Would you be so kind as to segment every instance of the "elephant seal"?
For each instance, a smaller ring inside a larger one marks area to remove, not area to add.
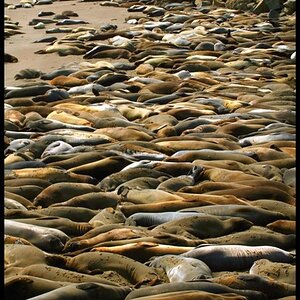
[[[251,267],[254,262],[259,259],[265,258],[275,262],[284,262],[286,263],[295,261],[295,254],[292,253],[273,246],[255,246],[233,245],[214,245],[204,244],[198,246],[193,249],[182,254],[181,255],[185,257],[191,257],[199,259],[206,263],[210,268],[213,272],[224,271],[230,271],[243,270]]]
[[[251,246],[264,246],[264,245],[277,247],[285,250],[290,249],[294,249],[296,245],[296,234],[282,234],[268,229],[264,227],[257,226],[253,226],[249,229],[241,232],[236,232],[214,238],[207,238],[206,241],[211,244],[219,244],[223,245],[230,244],[246,245]]]
[[[6,219],[4,223],[4,233],[15,236],[24,238],[36,246],[40,248],[45,251],[52,252],[58,252],[62,250],[66,241],[71,238],[58,229],[42,227],[36,225],[26,224],[19,222]]]
[[[116,287],[109,285],[92,282],[85,282],[87,283],[71,284],[67,285],[34,297],[28,299],[35,300],[42,300],[51,299],[55,300],[64,299],[72,299],[76,298],[84,300],[95,299],[100,297],[104,297],[105,299],[118,300],[123,300],[126,296],[132,289],[128,287]]]
[[[4,190],[4,194],[5,198],[14,200],[18,202],[26,208],[29,209],[27,208],[33,207],[33,205],[31,201],[26,198],[22,196],[11,192],[5,191]]]
[[[25,275],[16,275],[10,277],[5,280],[4,285],[4,294],[6,299],[17,300],[25,300],[48,292],[67,285],[71,283],[50,280],[33,276]]]
[[[137,300],[135,299],[144,300],[180,300],[184,298],[184,299],[189,300],[246,300],[247,298],[241,295],[240,295],[233,293],[225,293],[219,294],[198,290],[182,290],[184,291],[170,292],[161,293],[157,294],[148,296],[147,295],[136,298],[132,298],[132,300]]]
[[[195,282],[183,282],[165,283],[151,287],[146,287],[134,290],[128,294],[125,300],[129,300],[138,299],[147,296],[168,293],[178,291],[185,291],[193,290],[202,291],[218,294],[231,293],[239,295],[246,296],[246,299],[253,300],[265,300],[266,296],[263,293],[255,291],[234,289],[220,284],[210,282],[206,280]]]
[[[43,168],[31,168],[15,170],[10,171],[6,173],[4,179],[13,179],[26,178],[30,177],[33,178],[38,178],[48,180],[52,183],[67,182],[78,182],[96,184],[95,179],[89,176],[76,174],[65,170],[52,167],[45,167]]]
[[[139,190],[135,189],[130,190],[126,187],[120,187],[117,192],[121,195],[122,202],[127,202],[135,204],[143,204],[154,203],[183,200],[183,198],[181,197],[165,191],[156,189],[147,189]]]
[[[74,222],[67,218],[65,218],[54,216],[42,216],[44,217],[29,218],[25,218],[11,219],[11,220],[23,223],[41,226],[44,227],[55,228],[62,231],[63,232],[70,237],[75,236],[82,235],[94,227],[91,224],[82,222]]]
[[[111,207],[112,208],[116,208],[121,199],[118,195],[112,192],[90,192],[75,196],[65,201],[58,203],[51,204],[50,208],[51,207],[78,207],[87,208],[92,210],[96,210],[103,209]],[[90,220],[94,217],[96,216],[93,216]]]
[[[25,239],[8,235],[5,234],[4,237],[4,244],[17,244],[26,245],[35,246],[29,242]]]
[[[288,217],[281,218],[277,218],[273,220],[269,220],[268,224],[269,222],[270,223],[277,220],[278,219],[286,219],[295,220],[296,216],[296,209],[295,205],[293,205],[283,202],[281,202],[273,200],[265,199],[261,199],[263,200],[259,200],[251,201],[252,206],[273,212],[282,214]],[[263,224],[266,225],[268,225],[267,224]]]
[[[65,122],[69,124],[85,126],[92,127],[95,125],[93,123],[83,118],[78,117],[70,113],[69,113],[62,111],[52,111],[46,118],[46,119],[60,121]]]
[[[51,266],[43,263],[37,263],[25,267],[19,268],[10,268],[6,270],[7,276],[8,277],[16,275],[27,275],[59,282],[79,283],[88,282],[94,282],[102,284],[107,284],[113,286],[117,286],[119,285],[100,276],[94,276],[81,273],[64,269],[60,267]],[[61,266],[64,262],[64,258],[58,260],[58,264]]]
[[[70,251],[74,251],[80,249],[91,247],[103,242],[116,240],[117,241],[124,240],[122,239],[127,239],[138,238],[142,236],[147,236],[147,234],[142,230],[127,228],[117,228],[107,231],[109,232],[104,232],[97,235],[93,237],[84,239],[76,240],[69,240],[65,245],[64,252]]]
[[[88,253],[79,254],[74,257],[66,257],[65,267],[68,269],[74,270],[81,273],[90,274],[97,274],[109,270],[113,270],[117,272],[128,280],[132,283],[137,287],[145,284],[152,285],[159,282],[159,278],[152,268],[146,266],[139,262],[125,256],[113,253],[95,252]]]
[[[23,211],[27,211],[27,209],[24,205],[17,201],[16,200],[5,197],[4,200],[4,205],[5,211],[16,209],[25,212]]]
[[[242,218],[237,217],[233,217],[228,219],[222,220],[216,216],[208,215],[201,215],[197,216],[192,216],[184,218],[177,220],[170,221],[162,224],[155,227],[152,231],[164,231],[176,234],[180,234],[181,232],[185,231],[200,239],[206,239],[214,237],[222,237],[222,236],[233,232],[246,230],[251,227],[253,223],[249,221]]]
[[[55,216],[60,217],[67,218],[75,222],[88,222],[91,218],[97,214],[97,211],[81,207],[66,207],[60,206],[62,207],[57,207],[49,206],[51,207],[43,208],[39,208],[35,210],[38,213],[48,216]]]
[[[12,219],[25,218],[29,218],[40,217],[44,216],[43,214],[39,213],[34,210],[29,210],[21,208],[7,208],[9,209],[5,209],[4,213],[5,219]]]
[[[111,191],[115,190],[118,186],[132,179],[143,176],[158,178],[162,176],[165,176],[170,177],[168,174],[154,170],[146,168],[137,168],[120,171],[111,175],[108,176],[101,180],[97,186],[104,192]]]
[[[32,86],[15,89],[10,91],[5,94],[5,99],[14,98],[30,97],[34,96],[41,95],[45,94],[49,89],[55,88],[55,86],[51,85],[35,85],[37,86]]]
[[[278,220],[276,221],[275,221],[266,225],[266,227],[274,231],[285,234],[296,234],[296,221],[294,220]]]
[[[113,209],[115,208],[109,207],[107,207],[98,212],[94,217],[89,220],[89,223],[93,226],[100,226],[105,224],[124,223],[126,219],[125,215],[122,212],[119,208]]]
[[[142,263],[146,262],[148,260],[153,256],[163,255],[168,254],[181,254],[193,249],[193,247],[187,246],[180,246],[174,245],[164,244],[149,242],[131,242],[124,245],[110,246],[101,246],[92,248],[91,252],[96,252],[100,253],[104,252],[112,254],[116,254],[128,257],[129,258],[134,259]]]
[[[185,258],[174,255],[164,255],[162,256],[154,257],[148,262],[146,264],[154,268],[162,268],[166,273],[170,282],[176,282],[191,281],[201,279],[205,279],[213,277],[211,271],[205,263],[199,260],[191,258]]]
[[[13,244],[5,244],[4,251],[5,269],[12,267],[24,267],[29,266],[35,264],[44,264],[48,265],[50,255],[46,254],[45,252],[41,250],[37,247],[33,245]]]
[[[41,160],[46,163],[50,167],[60,167],[66,169],[66,170],[71,168],[74,167],[89,163],[103,158],[103,155],[98,151],[90,151],[86,152],[76,153],[67,154],[63,154],[59,155],[59,154],[48,156]]]
[[[279,219],[286,219],[290,217],[283,214],[284,213],[273,211],[267,208],[265,209],[260,207],[254,206],[245,205],[229,204],[225,204],[223,205],[209,205],[200,207],[188,208],[179,210],[185,212],[197,212],[209,214],[219,216],[226,216],[239,217],[244,218],[250,221],[256,225],[264,226],[271,222],[275,221]],[[251,200],[251,204],[253,203]]]
[[[84,164],[68,169],[68,171],[73,172],[77,174],[79,174],[91,176],[95,178],[100,181],[104,179],[104,178],[117,172],[121,170],[132,162],[131,160],[120,156],[110,156],[96,161],[85,164]]]
[[[225,275],[211,279],[211,281],[217,283],[222,284],[235,289],[242,289],[259,291],[265,294],[268,299],[272,299],[295,295],[296,293],[296,287],[295,285],[279,282],[259,275],[251,274],[240,274],[236,275],[228,274],[230,275]]]
[[[176,220],[188,217],[193,216],[201,215],[201,213],[195,212],[166,212],[148,213],[144,213],[140,212],[142,213],[135,213],[128,217],[125,222],[126,225],[139,226],[149,227],[150,226],[156,226],[164,223],[170,221],[177,219]]]
[[[249,271],[249,274],[254,274],[262,276],[267,278],[271,278],[275,280],[276,281],[282,282],[294,285],[296,284],[296,266],[289,263],[285,263],[273,262],[267,259],[259,259],[254,262]]]
[[[29,200],[29,201],[33,201],[33,200],[39,193],[43,191],[43,189],[42,187],[31,184],[32,185],[24,185],[20,187],[8,187],[10,186],[5,187],[5,190],[8,192],[19,195]]]
[[[99,188],[92,184],[87,183],[69,182],[57,182],[46,188],[34,198],[33,204],[36,206],[47,207],[52,204],[62,202],[70,199],[76,196],[91,192],[100,192]]]
[[[5,186],[21,186],[30,184],[32,185],[39,186],[43,188],[45,188],[49,186],[50,184],[50,182],[46,180],[35,178],[24,178],[22,179],[15,179],[5,180]]]

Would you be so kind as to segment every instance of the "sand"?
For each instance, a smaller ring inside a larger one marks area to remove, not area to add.
[[[19,61],[16,63],[5,63],[4,70],[4,80],[5,86],[15,86],[20,84],[25,81],[19,80],[15,80],[14,77],[21,69],[30,68],[38,70],[46,73],[61,67],[69,66],[84,61],[81,55],[70,55],[62,57],[56,53],[46,54],[36,54],[33,52],[46,48],[47,43],[34,43],[34,41],[47,36],[55,36],[59,39],[63,37],[66,33],[51,34],[46,32],[46,30],[58,26],[54,24],[46,24],[46,29],[35,29],[28,23],[34,18],[39,18],[38,13],[42,11],[51,11],[58,15],[66,10],[71,10],[77,13],[79,17],[71,17],[71,19],[78,19],[89,22],[91,24],[69,25],[63,27],[70,27],[75,28],[79,26],[92,27],[98,29],[103,25],[108,23],[117,25],[119,29],[129,28],[131,25],[126,23],[125,18],[130,15],[126,8],[118,7],[101,6],[99,2],[60,1],[57,1],[52,4],[46,5],[36,5],[31,8],[25,8],[9,9],[5,8],[5,15],[9,16],[12,22],[19,22],[19,25],[22,26],[21,30],[25,34],[17,34],[5,39],[4,46],[5,52],[17,57]],[[19,4],[18,0],[9,0],[8,4]],[[48,17],[42,17],[52,19],[53,15]],[[98,61],[93,59],[91,62]]]

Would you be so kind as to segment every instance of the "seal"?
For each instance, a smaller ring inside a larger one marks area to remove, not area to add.
[[[66,170],[71,168],[89,163],[95,161],[99,160],[103,158],[103,155],[98,151],[87,151],[89,152],[72,153],[74,154],[65,155],[67,154],[59,155],[52,155],[41,160],[44,162],[50,167],[60,167],[66,169]]]
[[[31,201],[26,198],[22,196],[11,192],[5,191],[4,190],[4,194],[5,198],[17,201],[19,203],[26,208],[34,207]]]
[[[46,279],[33,276],[25,275],[17,275],[9,277],[5,280],[4,285],[4,293],[5,297],[13,300],[22,299],[28,299],[48,292],[69,284],[69,283]],[[20,291],[22,291],[22,295],[20,295]]]
[[[179,212],[175,211],[177,212],[166,212],[148,213],[142,212],[133,214],[127,218],[125,224],[135,226],[144,226],[142,227],[156,226],[170,221],[177,220],[188,217],[192,216],[203,215],[202,213],[194,212]]]
[[[21,186],[30,184],[44,188],[48,187],[50,184],[50,182],[46,180],[35,178],[25,178],[21,179],[15,179],[5,180],[5,185],[6,187],[11,186]]]
[[[147,295],[132,299],[147,300],[179,300],[183,298],[183,297],[188,300],[244,300],[247,298],[241,295],[229,293],[223,294],[219,294],[198,290],[182,290],[184,291],[170,292],[161,293],[157,294],[148,296]]]
[[[112,224],[119,223],[124,223],[126,219],[126,218],[119,208],[114,209],[114,208],[111,207],[107,207],[98,212],[94,217],[89,220],[89,223],[94,226],[99,226],[112,223]]]
[[[77,182],[88,183],[92,184],[95,183],[95,179],[89,176],[85,175],[81,175],[61,169],[50,167],[45,167],[43,168],[31,168],[15,170],[9,172],[5,175],[4,179],[18,179],[31,177],[32,178],[38,178],[48,180],[52,183],[69,182]]]
[[[228,286],[235,289],[240,289],[260,291],[266,295],[268,299],[278,298],[295,295],[296,291],[296,286],[294,285],[280,282],[264,277],[258,275],[250,274],[240,274],[236,275],[228,274],[230,275],[225,275],[211,279],[211,281]]]
[[[110,285],[102,284],[94,282],[86,282],[88,283],[71,284],[64,286],[58,288],[40,295],[31,298],[29,299],[35,300],[58,299],[62,298],[67,299],[73,299],[76,297],[84,300],[93,299],[100,297],[105,297],[106,299],[117,300],[123,300],[126,296],[132,289],[128,287],[115,287]]]
[[[70,237],[75,236],[82,235],[94,227],[91,224],[82,222],[76,222],[69,220],[71,219],[66,218],[51,216],[44,216],[46,217],[29,218],[25,218],[11,219],[11,220],[23,223],[41,226],[44,227],[55,228],[63,232]]]
[[[78,283],[89,282],[94,282],[102,284],[107,284],[113,286],[118,286],[117,284],[111,281],[101,278],[101,276],[94,276],[73,271],[63,269],[60,267],[51,266],[43,263],[36,263],[26,267],[18,268],[9,268],[7,273],[16,273],[13,275],[27,275],[36,277],[55,281],[60,282]],[[64,260],[59,259],[58,262],[60,265]]]
[[[93,123],[83,118],[80,118],[72,114],[62,111],[52,111],[46,118],[46,119],[60,121],[70,124],[79,125],[84,126],[93,127]]]
[[[93,252],[85,253],[79,254],[74,257],[66,257],[65,265],[67,269],[75,270],[75,271],[87,274],[98,274],[104,271],[113,270],[117,272],[123,276],[137,287],[144,284],[150,285],[154,285],[155,283],[159,282],[159,278],[152,268],[146,266],[141,263],[134,260],[125,256],[113,253]]]
[[[118,228],[110,230],[107,232],[101,233],[93,237],[85,239],[75,240],[69,240],[65,245],[64,252],[70,251],[74,251],[80,249],[87,248],[103,242],[117,240],[117,241],[125,239],[137,238],[142,236],[146,236],[144,230],[133,229],[129,228]]]
[[[204,244],[198,246],[191,250],[180,255],[187,257],[191,257],[199,259],[206,263],[210,268],[212,272],[225,271],[232,271],[243,270],[251,267],[256,260],[265,258],[275,262],[284,262],[286,263],[295,261],[295,254],[292,253],[273,246],[256,246],[234,245],[214,245]]]
[[[14,235],[12,236],[20,237],[24,238],[36,246],[45,251],[52,252],[58,252],[62,250],[66,241],[71,238],[61,231],[57,229],[28,224],[6,219],[4,224],[4,228],[5,234]]]
[[[21,211],[27,211],[27,208],[23,205],[17,201],[13,199],[7,198],[5,196],[4,201],[4,207],[6,211],[10,210],[17,209]]]
[[[137,168],[120,171],[111,175],[108,176],[101,180],[97,186],[103,191],[108,192],[106,191],[111,191],[115,190],[118,186],[132,179],[143,176],[158,178],[162,176],[165,176],[170,177],[168,174],[154,170],[146,168]]]
[[[42,95],[46,93],[49,89],[56,88],[52,85],[35,85],[37,86],[32,86],[15,89],[14,89],[10,91],[5,94],[5,99],[14,98],[30,97],[33,96]]]
[[[52,206],[45,208],[40,208],[36,209],[36,213],[41,213],[42,215],[55,216],[66,218],[67,218],[75,222],[88,222],[92,217],[96,215],[97,211],[81,207],[50,207]]]
[[[259,259],[254,262],[249,271],[249,274],[253,274],[262,276],[267,278],[271,278],[275,280],[277,282],[281,282],[293,285],[297,284],[296,283],[296,266],[289,263],[285,263],[273,262],[267,259]]]
[[[259,200],[251,201],[252,206],[253,206],[267,210],[283,214],[283,215],[288,217],[289,218],[284,217],[278,219],[286,219],[295,220],[296,214],[296,209],[295,205],[288,204],[283,202],[277,202],[279,201],[264,199],[266,200]],[[271,220],[267,223],[270,223],[277,220],[277,219],[272,220],[274,221]],[[263,224],[266,225],[268,224]]]
[[[92,248],[91,252],[96,252],[100,253],[104,252],[112,254],[116,254],[128,257],[129,258],[134,259],[142,263],[146,262],[153,256],[158,256],[168,254],[174,254],[176,255],[181,254],[193,249],[193,247],[187,246],[180,246],[174,245],[164,244],[149,242],[134,242],[130,243],[126,243],[125,245],[109,246],[101,246]]]
[[[201,279],[205,279],[213,277],[211,271],[205,263],[199,260],[191,258],[185,258],[179,257],[175,255],[163,255],[165,256],[153,257],[149,262],[145,263],[151,267],[158,268],[163,268],[167,275],[170,282],[176,282],[191,281]]]
[[[20,187],[14,187],[10,186],[5,187],[5,191],[15,194],[19,195],[29,200],[29,201],[33,201],[33,200],[43,189],[43,187],[38,186],[31,184],[27,184],[29,185],[24,185]]]
[[[70,168],[68,171],[78,174],[87,175],[95,178],[100,181],[107,177],[108,176],[122,170],[123,168],[132,163],[132,160],[119,156],[114,155],[116,156],[112,156],[106,157],[97,161],[95,161]]]
[[[36,196],[33,202],[35,206],[47,207],[55,203],[59,203],[71,199],[72,197],[80,195],[91,192],[98,192],[101,190],[92,184],[87,183],[69,182],[57,182],[46,188],[40,193]]]
[[[164,231],[175,234],[179,234],[185,231],[191,234],[196,237],[209,240],[207,239],[214,237],[221,237],[228,234],[233,232],[246,230],[252,226],[251,222],[242,218],[237,217],[233,217],[225,220],[221,220],[220,218],[210,215],[200,215],[194,216],[187,217],[177,220],[170,221],[157,226],[151,231],[159,230],[160,231]]]
[[[17,244],[28,245],[35,246],[26,240],[22,238],[15,237],[10,235],[4,235],[4,244]]]
[[[199,281],[197,282],[183,282],[165,283],[152,287],[146,287],[134,290],[128,294],[125,300],[137,299],[152,295],[163,294],[177,291],[184,291],[184,292],[192,290],[195,291],[195,290],[203,292],[207,292],[217,294],[232,293],[234,294],[246,296],[246,298],[251,300],[258,299],[262,300],[267,297],[262,293],[257,291],[243,290],[234,289],[220,284],[214,283],[207,281]]]
[[[296,221],[294,220],[279,220],[275,221],[266,225],[266,227],[274,231],[285,234],[295,234],[296,232]]]
[[[121,200],[119,196],[112,192],[89,192],[76,196],[72,197],[69,199],[65,201],[56,203],[50,205],[50,208],[58,207],[56,208],[65,207],[77,207],[86,208],[91,210],[95,210],[104,209],[108,207],[115,208],[117,207],[117,205],[120,201]]]
[[[4,251],[5,257],[4,255],[5,261],[5,268],[18,267],[24,267],[29,266],[35,264],[44,264],[48,265],[49,264],[49,260],[47,259],[51,256],[50,255],[41,250],[36,246],[32,245],[14,244],[5,244]]]
[[[284,213],[273,211],[269,208],[264,209],[263,207],[252,206],[231,204],[225,204],[223,205],[208,205],[203,207],[182,209],[181,211],[186,212],[197,212],[215,215],[218,216],[224,216],[239,217],[244,218],[250,221],[255,225],[264,226],[271,222],[275,221],[279,219],[283,219],[290,218],[287,216],[286,218]],[[278,202],[279,201],[274,201],[274,204]],[[253,203],[251,200],[251,204]]]
[[[264,246],[264,245],[277,247],[286,250],[290,249],[294,249],[296,245],[296,238],[295,234],[282,234],[268,229],[264,227],[257,226],[253,226],[249,229],[241,232],[237,232],[222,236],[214,238],[207,238],[206,241],[211,244],[217,244],[224,245],[233,244],[253,246]]]

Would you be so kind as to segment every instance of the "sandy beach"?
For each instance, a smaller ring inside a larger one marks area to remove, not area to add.
[[[71,55],[63,57],[56,54],[35,54],[34,52],[41,49],[44,49],[47,43],[34,43],[34,41],[47,36],[55,36],[59,39],[67,33],[45,34],[46,29],[58,27],[54,24],[47,24],[45,29],[34,29],[32,25],[28,25],[33,18],[39,18],[38,13],[42,11],[51,11],[58,15],[66,10],[71,10],[77,13],[79,17],[72,17],[72,19],[84,20],[90,24],[81,24],[87,27],[93,27],[97,29],[108,23],[117,25],[121,29],[129,28],[131,26],[125,22],[125,18],[130,15],[126,8],[116,7],[101,6],[99,2],[58,1],[56,1],[52,4],[46,5],[37,5],[30,8],[5,9],[5,15],[9,16],[12,22],[19,22],[19,25],[22,26],[21,31],[25,34],[16,34],[6,39],[4,43],[5,48],[5,52],[17,57],[19,61],[16,63],[6,63],[4,67],[5,75],[4,81],[6,86],[16,85],[20,84],[23,80],[15,80],[14,75],[23,69],[30,68],[46,72],[54,70],[60,67],[68,66],[83,61],[82,56]],[[9,4],[18,4],[19,1],[14,0],[7,2]],[[68,27],[76,28],[79,25],[68,25]],[[96,61],[91,59],[91,62]]]

